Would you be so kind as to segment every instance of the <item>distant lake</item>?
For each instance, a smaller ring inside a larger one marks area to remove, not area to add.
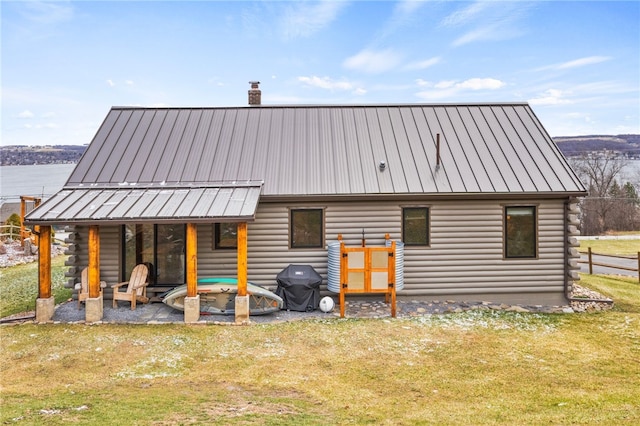
[[[46,165],[4,166],[0,166],[0,202],[10,202],[19,201],[21,196],[33,196],[45,199],[50,197],[62,188],[70,176],[76,164],[44,164]]]
[[[18,201],[21,195],[41,197],[45,199],[50,197],[61,189],[64,185],[75,167],[75,164],[49,164],[45,165],[9,166],[0,166],[0,202],[5,202]],[[625,175],[627,179],[634,180],[640,178],[640,160],[630,160]]]

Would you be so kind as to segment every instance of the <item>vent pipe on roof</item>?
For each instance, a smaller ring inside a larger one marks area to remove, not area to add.
[[[440,135],[438,132],[436,135],[436,169],[439,169],[440,167]]]
[[[248,101],[249,105],[261,105],[261,91],[259,88],[260,81],[250,81],[251,88],[248,92]]]

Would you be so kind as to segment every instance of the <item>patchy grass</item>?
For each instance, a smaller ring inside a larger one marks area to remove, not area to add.
[[[347,424],[404,425],[455,424],[491,425],[640,424],[640,291],[640,285],[624,279],[600,276],[584,276],[580,284],[614,297],[617,306],[612,310],[593,314],[527,314],[496,311],[471,311],[459,314],[428,315],[409,319],[334,319],[251,325],[246,327],[178,324],[146,325],[29,324],[0,327],[0,377],[2,405],[0,423],[24,425],[109,424],[153,425],[324,425]]]
[[[38,262],[33,262],[26,264],[4,268],[0,268],[0,317],[3,317],[26,311],[31,311],[35,309],[35,303],[38,296]],[[65,256],[57,256],[52,259],[51,274],[52,272],[52,293],[55,299],[56,303],[69,299],[72,294],[72,290],[63,287],[67,280],[64,275],[68,268],[64,263],[67,257]]]
[[[461,314],[425,316],[412,319],[304,321],[243,327],[168,325],[23,325],[2,328],[2,388],[3,408],[0,420],[3,424],[218,424],[230,425],[439,424],[632,424],[640,421],[640,365],[636,362],[640,353],[639,315],[621,312],[586,315],[553,315],[473,311]]]
[[[613,240],[603,239],[601,240],[581,240],[580,243],[579,251],[583,252],[587,252],[590,246],[593,252],[603,254],[627,256],[635,256],[640,250],[640,240]]]

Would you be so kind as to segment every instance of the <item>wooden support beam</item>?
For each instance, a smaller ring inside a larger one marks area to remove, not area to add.
[[[187,297],[196,297],[197,293],[197,225],[193,223],[188,223],[186,227],[186,254],[187,258],[186,271]]]
[[[247,222],[240,222],[237,226],[237,256],[238,296],[247,296],[247,282],[248,278],[247,263]]]
[[[39,256],[39,298],[44,299],[50,298],[52,294],[51,289],[51,226],[41,226],[38,250]]]
[[[89,225],[88,248],[88,282],[89,298],[99,298],[101,290],[100,283],[100,246],[99,225]]]

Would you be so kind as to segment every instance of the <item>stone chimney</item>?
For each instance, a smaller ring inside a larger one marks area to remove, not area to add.
[[[259,88],[260,81],[250,81],[249,83],[251,84],[251,88],[248,92],[248,102],[250,106],[257,105],[261,105],[261,91]]]

